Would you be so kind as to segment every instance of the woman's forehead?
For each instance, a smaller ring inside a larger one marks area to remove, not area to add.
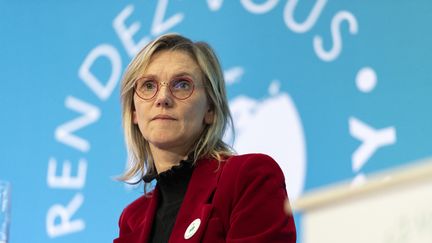
[[[156,53],[150,58],[143,73],[144,76],[157,76],[163,73],[173,76],[189,75],[198,78],[202,77],[202,71],[200,67],[193,57],[188,53],[184,51],[174,50],[165,50]]]

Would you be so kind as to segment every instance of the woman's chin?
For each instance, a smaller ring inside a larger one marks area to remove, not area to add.
[[[149,141],[150,145],[151,145],[159,149],[165,150],[169,150],[178,149],[185,146],[186,144],[185,142],[177,141],[179,140],[164,138],[166,139],[156,139],[152,141]]]

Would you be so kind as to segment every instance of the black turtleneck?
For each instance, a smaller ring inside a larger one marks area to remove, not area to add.
[[[173,227],[175,223],[177,214],[183,201],[184,196],[186,192],[188,184],[192,174],[193,168],[191,159],[186,161],[181,161],[179,165],[174,166],[170,169],[153,177],[157,180],[157,187],[159,191],[159,201],[153,224],[149,242],[156,243],[165,243],[169,240]]]

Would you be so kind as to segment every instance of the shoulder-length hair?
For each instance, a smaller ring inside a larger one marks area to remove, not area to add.
[[[133,113],[135,109],[133,97],[134,97],[134,88],[136,81],[145,71],[154,55],[159,52],[168,50],[171,51],[181,51],[186,53],[197,63],[201,70],[204,78],[203,82],[210,107],[214,113],[214,119],[213,123],[205,126],[202,133],[188,153],[193,155],[193,163],[202,158],[211,158],[221,161],[225,157],[233,154],[233,149],[222,140],[224,134],[228,126],[233,127],[232,117],[228,105],[224,79],[220,64],[216,55],[212,48],[206,42],[193,42],[189,39],[177,34],[165,34],[150,42],[136,55],[127,68],[124,74],[121,85],[122,119],[125,140],[128,152],[128,167],[124,173],[119,179],[125,181],[129,181],[135,178],[140,178],[134,183],[139,183],[144,176],[157,173],[151,153],[148,141],[142,135],[137,125],[133,123]]]

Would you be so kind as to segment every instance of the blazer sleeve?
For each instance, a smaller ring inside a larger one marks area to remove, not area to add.
[[[152,191],[147,195],[143,195],[131,203],[126,207],[125,207],[120,216],[118,221],[119,229],[119,238],[129,234],[137,229],[138,225],[140,225],[146,215],[146,210],[149,202],[149,198],[152,194]]]
[[[234,194],[232,210],[230,217],[229,224],[230,224],[226,240],[231,243],[250,242],[277,242],[292,243],[296,242],[296,231],[293,216],[285,214],[284,205],[288,199],[285,184],[284,175],[278,164],[269,156],[261,154],[255,154],[250,156],[242,157],[245,161],[241,162],[237,175],[232,175],[236,178],[234,184]]]
[[[118,221],[119,231],[119,236],[122,236],[131,232],[131,229],[127,223],[127,220],[125,210],[123,210],[120,216]]]

